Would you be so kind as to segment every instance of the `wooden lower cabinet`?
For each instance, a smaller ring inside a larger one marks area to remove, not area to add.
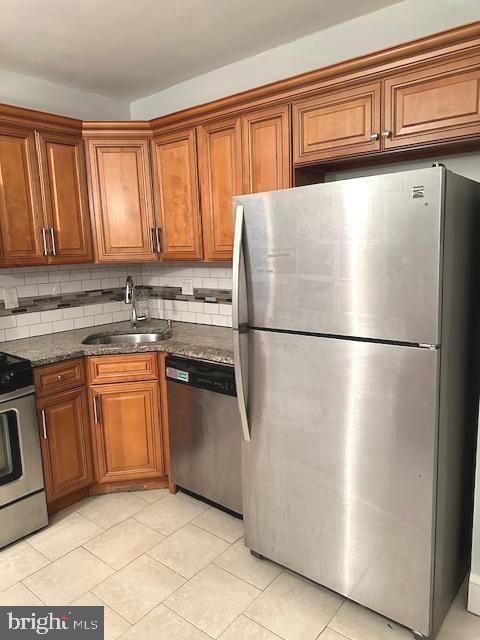
[[[37,401],[38,415],[46,492],[48,502],[54,501],[89,485],[93,482],[93,471],[91,453],[91,447],[86,388],[71,391],[52,395]]]
[[[90,388],[90,395],[96,476],[98,482],[113,482],[164,476],[164,467],[162,445],[159,382],[141,382],[95,385]]]

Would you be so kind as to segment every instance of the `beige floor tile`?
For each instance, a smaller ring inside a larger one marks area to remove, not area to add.
[[[198,527],[188,524],[174,533],[147,553],[178,573],[188,579],[207,565],[229,547],[227,542]]]
[[[318,640],[350,640],[343,635],[335,631],[329,627],[326,627],[323,632],[322,632],[318,638]],[[413,636],[412,635],[412,640],[413,640]]]
[[[99,558],[117,570],[120,569],[150,549],[164,540],[164,536],[136,520],[132,518],[127,518],[84,545],[85,548]]]
[[[243,537],[234,544],[215,560],[216,564],[260,589],[265,589],[273,580],[276,576],[280,574],[283,568],[275,563],[252,556],[249,549],[245,545]]]
[[[284,572],[279,575],[253,604],[247,609],[246,614],[263,626],[272,631],[286,640],[314,640],[330,621],[342,603],[342,599],[334,594],[312,584],[289,572]]]
[[[5,589],[24,579],[24,578],[37,571],[49,564],[49,560],[25,542],[21,541],[10,546],[4,549],[0,550],[0,591]]]
[[[443,623],[437,636],[436,640],[480,640],[480,617],[470,613],[466,610],[468,582],[466,580],[450,609]]]
[[[166,600],[165,604],[171,608],[194,625],[214,638],[218,637],[233,621],[260,593],[258,589],[216,566],[211,564],[197,574],[179,590]]]
[[[25,585],[48,605],[64,605],[68,604],[113,574],[113,569],[91,554],[83,548],[78,548],[66,555],[24,580]]]
[[[80,514],[74,512],[61,519],[55,520],[46,528],[28,538],[27,542],[52,561],[57,559],[88,541],[103,532],[103,529]]]
[[[412,632],[388,619],[370,610],[351,601],[345,601],[329,624],[329,627],[353,640],[412,640]]]
[[[279,636],[266,629],[244,615],[240,615],[224,633],[220,636],[220,640],[279,640]]]
[[[94,497],[85,501],[84,505],[79,508],[78,512],[105,529],[107,529],[138,512],[146,506],[145,501],[128,492],[119,492]]]
[[[73,602],[72,605],[77,606],[102,606],[104,609],[104,628],[105,632],[104,636],[104,640],[115,640],[128,630],[131,626],[126,620],[108,606],[91,592],[88,592]]]
[[[5,590],[0,592],[0,606],[44,606],[43,602],[21,583],[18,583]]]
[[[122,640],[211,640],[208,636],[185,620],[179,616],[173,611],[161,604],[130,629],[122,638]]]
[[[119,571],[107,580],[93,589],[93,593],[106,603],[131,623],[134,624],[176,590],[184,584],[185,580],[180,576],[149,556],[143,555]]]
[[[146,501],[146,502],[153,503],[160,499],[169,496],[169,489],[165,488],[161,489],[153,489],[137,491],[131,491],[130,493]]]
[[[183,526],[203,512],[204,508],[182,498],[177,496],[170,495],[165,498],[158,501],[146,507],[134,517],[141,522],[165,535],[170,535],[178,529]]]
[[[193,523],[231,543],[235,542],[244,535],[243,521],[214,508],[210,508],[194,520]]]

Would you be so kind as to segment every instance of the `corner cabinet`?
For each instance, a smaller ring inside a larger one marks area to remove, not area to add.
[[[155,241],[155,222],[153,208],[152,181],[148,138],[116,138],[89,138],[88,143],[88,155],[92,204],[96,244],[96,257],[98,262],[139,261],[153,261],[159,259]]]
[[[232,196],[242,194],[243,188],[241,135],[241,123],[240,118],[233,118],[197,127],[197,143],[199,176],[201,200],[204,258],[209,261],[222,260],[231,260],[233,251],[233,223]]]
[[[245,194],[289,188],[292,182],[290,112],[290,106],[286,105],[245,114],[242,119],[243,174]]]
[[[200,215],[200,206],[197,179],[197,163],[195,139],[195,130],[191,128],[180,132],[155,136],[152,143],[155,198],[159,227],[159,242],[163,260],[201,260],[203,256]]]

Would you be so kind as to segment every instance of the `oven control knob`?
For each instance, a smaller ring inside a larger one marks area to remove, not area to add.
[[[9,383],[13,377],[13,373],[6,373],[2,375],[0,379],[0,383],[5,385]]]

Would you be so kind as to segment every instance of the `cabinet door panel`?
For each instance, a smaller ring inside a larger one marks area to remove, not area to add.
[[[446,139],[476,136],[480,133],[480,56],[476,55],[450,63],[444,63],[426,67],[414,72],[406,73],[385,81],[385,129],[391,133],[384,143],[386,149],[429,142],[439,142]]]
[[[4,264],[16,265],[40,264],[46,261],[42,240],[43,214],[42,209],[38,165],[35,148],[35,137],[33,131],[18,128],[1,128],[0,133],[0,228],[2,240]]]
[[[381,84],[378,82],[356,87],[347,91],[336,91],[318,96],[312,99],[299,101],[293,104],[294,138],[294,164],[318,161],[380,150],[381,145],[380,128],[380,106]],[[376,138],[372,140],[372,134],[376,134]]]
[[[47,218],[47,226],[53,229],[56,255],[49,256],[50,263],[71,263],[88,262],[93,260],[93,253],[85,167],[85,158],[82,139],[54,134],[39,134],[38,136]]]
[[[45,398],[38,402],[39,416],[39,422],[47,499],[51,501],[91,484],[93,480],[90,437],[86,393],[86,389],[79,389]],[[43,419],[45,419],[45,434],[43,430]]]
[[[290,113],[288,105],[248,114],[242,117],[242,135],[244,178],[244,193],[252,193],[282,189],[291,187],[290,131]]]
[[[161,440],[159,390],[158,382],[143,382],[96,386],[92,387],[92,397],[96,450],[97,478],[99,482],[107,482],[160,476],[164,475]]]
[[[154,182],[157,206],[161,223],[162,256],[163,260],[198,260],[203,258],[200,223],[195,140],[195,131],[191,129],[184,132],[155,138],[153,142],[154,174]]]
[[[231,260],[233,249],[233,227],[232,196],[241,194],[243,189],[242,178],[241,126],[239,117],[222,122],[206,125],[197,128],[197,135],[200,187],[202,210],[202,220],[204,255],[205,260]]]
[[[103,262],[136,260],[157,260],[152,243],[152,228],[154,224],[148,140],[89,140],[89,153],[98,261]]]

